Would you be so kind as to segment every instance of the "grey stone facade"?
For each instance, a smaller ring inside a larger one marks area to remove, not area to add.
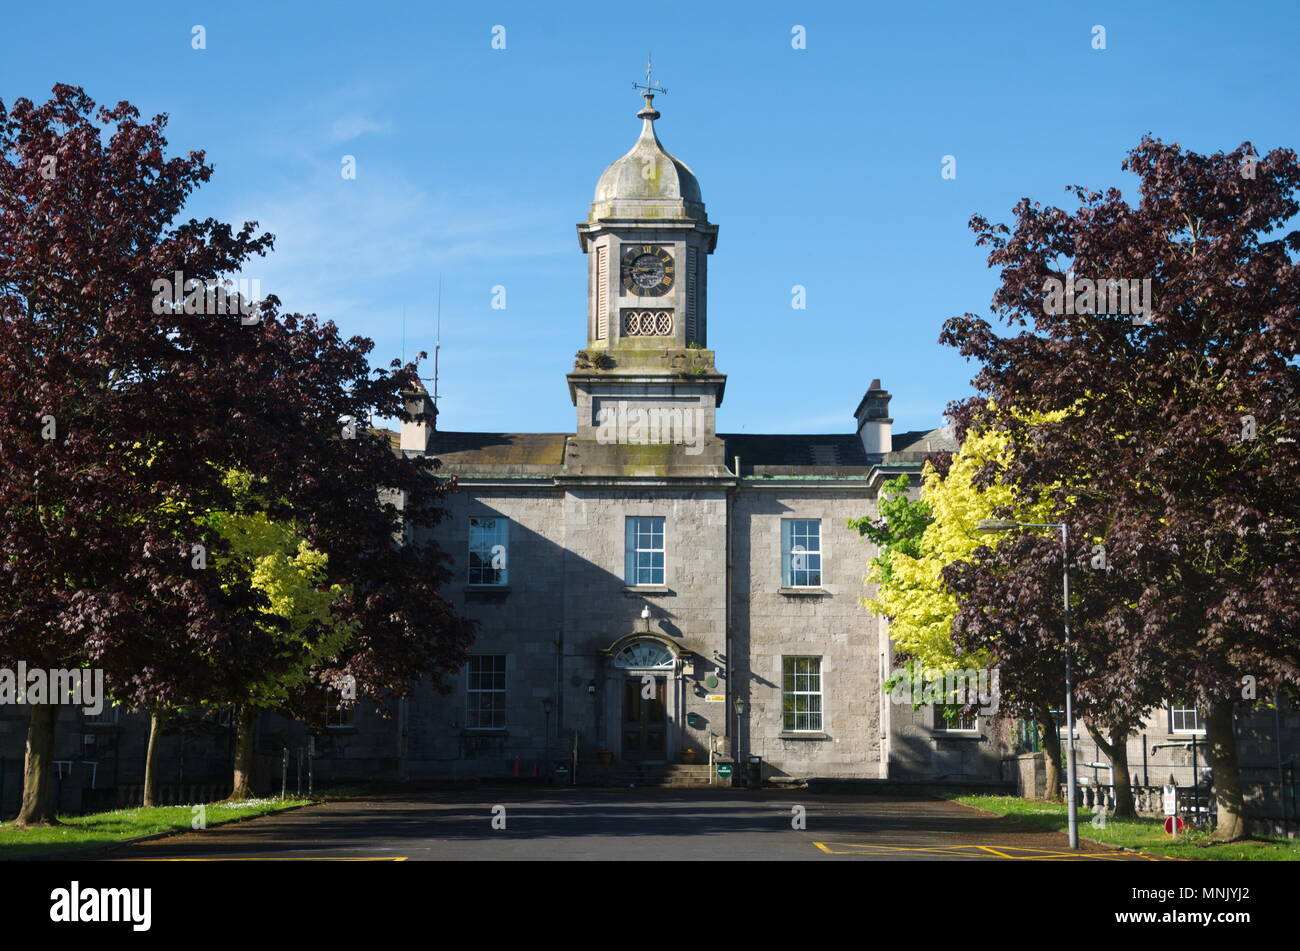
[[[650,763],[761,758],[767,780],[842,779],[1033,783],[1042,770],[1019,754],[1015,723],[981,717],[970,731],[943,730],[931,708],[892,703],[881,685],[894,666],[886,622],[862,606],[868,561],[877,554],[846,522],[874,514],[883,483],[906,473],[916,494],[925,458],[956,446],[948,429],[895,434],[889,414],[890,394],[874,379],[840,435],[719,434],[726,379],[707,345],[707,257],[717,246],[718,227],[708,221],[699,184],[686,166],[663,150],[653,127],[658,115],[647,96],[641,136],[631,151],[606,169],[578,238],[589,265],[585,345],[570,373],[556,368],[556,399],[567,389],[576,417],[570,433],[479,433],[442,430],[428,393],[409,393],[408,406],[421,417],[390,436],[395,452],[436,457],[460,485],[434,537],[457,563],[449,601],[480,624],[470,668],[453,677],[446,695],[422,685],[385,718],[365,704],[312,738],[302,725],[267,715],[259,725],[259,787],[278,790],[286,750],[290,750],[290,789],[296,787],[297,751],[312,748],[317,781],[540,776],[576,758],[580,774],[600,761]],[[60,798],[64,809],[129,800],[142,777],[147,718],[127,713],[94,724],[70,709],[60,722],[58,758],[68,764]],[[161,758],[164,794],[192,800],[194,786],[229,789],[230,729],[215,721],[166,738]],[[1278,728],[1287,760],[1300,743],[1300,714],[1289,708],[1242,718],[1242,763],[1251,770],[1276,766]],[[1161,783],[1171,771],[1184,783],[1192,780],[1190,760],[1161,710],[1129,748],[1135,782],[1147,751],[1146,774]],[[0,817],[17,811],[26,710],[0,707]],[[662,519],[662,579],[629,578],[628,519]],[[793,584],[785,520],[817,525],[820,576]],[[470,551],[474,520],[501,533],[500,565]],[[1082,734],[1080,762],[1105,760]]]
[[[846,522],[873,513],[882,482],[902,472],[916,478],[926,454],[952,446],[947,430],[893,435],[888,393],[874,380],[843,434],[798,436],[717,433],[726,380],[707,345],[707,257],[717,246],[718,227],[708,220],[698,182],[687,167],[664,151],[653,126],[659,114],[647,96],[641,136],[600,178],[589,217],[577,229],[588,263],[587,342],[567,380],[576,423],[569,434],[464,433],[443,431],[427,393],[411,393],[410,408],[422,416],[393,437],[403,453],[435,455],[460,488],[434,538],[465,566],[451,593],[454,605],[482,625],[474,651],[504,665],[505,720],[488,729],[470,712],[481,700],[461,676],[448,696],[423,691],[407,703],[403,768],[407,776],[529,775],[577,749],[579,761],[675,761],[692,749],[699,760],[762,758],[768,778],[888,777],[892,709],[879,687],[890,660],[882,625],[860,603],[867,562],[875,553]],[[663,519],[663,579],[629,584],[625,533],[629,518]],[[473,584],[469,574],[471,519],[505,525],[508,584]],[[627,728],[642,714],[630,694],[645,677],[663,677],[664,737],[652,756],[628,748]],[[794,584],[783,578],[783,519],[816,524],[820,576]],[[609,425],[613,413],[691,420],[686,431]],[[641,641],[660,654],[656,670],[621,666],[620,650]],[[786,666],[796,657],[815,696],[789,699]],[[786,715],[788,703],[805,704],[808,716]]]

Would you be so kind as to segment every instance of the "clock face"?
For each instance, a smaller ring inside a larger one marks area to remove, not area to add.
[[[664,295],[673,287],[675,280],[675,268],[672,257],[668,251],[661,247],[653,245],[636,245],[628,248],[624,253],[621,264],[623,289],[626,294],[655,297]]]

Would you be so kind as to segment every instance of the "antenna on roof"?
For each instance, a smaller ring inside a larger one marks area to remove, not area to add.
[[[433,380],[434,388],[432,396],[434,407],[436,412],[438,396],[440,343],[441,333],[441,307],[442,277],[440,273],[438,282],[437,303],[437,315],[435,349],[435,363]]]

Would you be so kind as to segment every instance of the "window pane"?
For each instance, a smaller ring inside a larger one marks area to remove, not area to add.
[[[626,557],[627,571],[627,583],[634,585],[665,584],[664,525],[665,519],[661,517],[628,517],[626,533],[627,545]]]
[[[821,586],[820,520],[782,519],[782,557],[781,562],[782,584],[793,586]]]
[[[820,667],[820,657],[784,657],[782,661],[783,719],[783,730],[801,732],[822,731],[822,701]]]
[[[468,583],[475,584],[506,585],[507,581],[508,555],[508,520],[501,518],[470,517]]]
[[[466,727],[473,729],[503,729],[506,723],[505,664],[505,655],[471,655],[467,669],[467,706]]]

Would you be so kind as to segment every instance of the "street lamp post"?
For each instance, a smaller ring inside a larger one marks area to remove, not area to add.
[[[550,769],[550,745],[549,722],[550,717],[553,707],[553,700],[549,697],[542,699],[542,704],[546,719],[544,746],[545,746],[544,756],[543,777],[545,782],[551,781],[551,777],[547,775]]]
[[[996,533],[1024,527],[1045,527],[1060,530],[1062,541],[1064,641],[1065,665],[1065,714],[1067,737],[1067,785],[1068,839],[1070,849],[1078,849],[1078,833],[1076,791],[1076,769],[1072,696],[1072,664],[1070,642],[1069,566],[1068,539],[1068,526],[1064,523],[1019,523],[1009,519],[983,519],[977,525],[977,530],[984,533]]]

